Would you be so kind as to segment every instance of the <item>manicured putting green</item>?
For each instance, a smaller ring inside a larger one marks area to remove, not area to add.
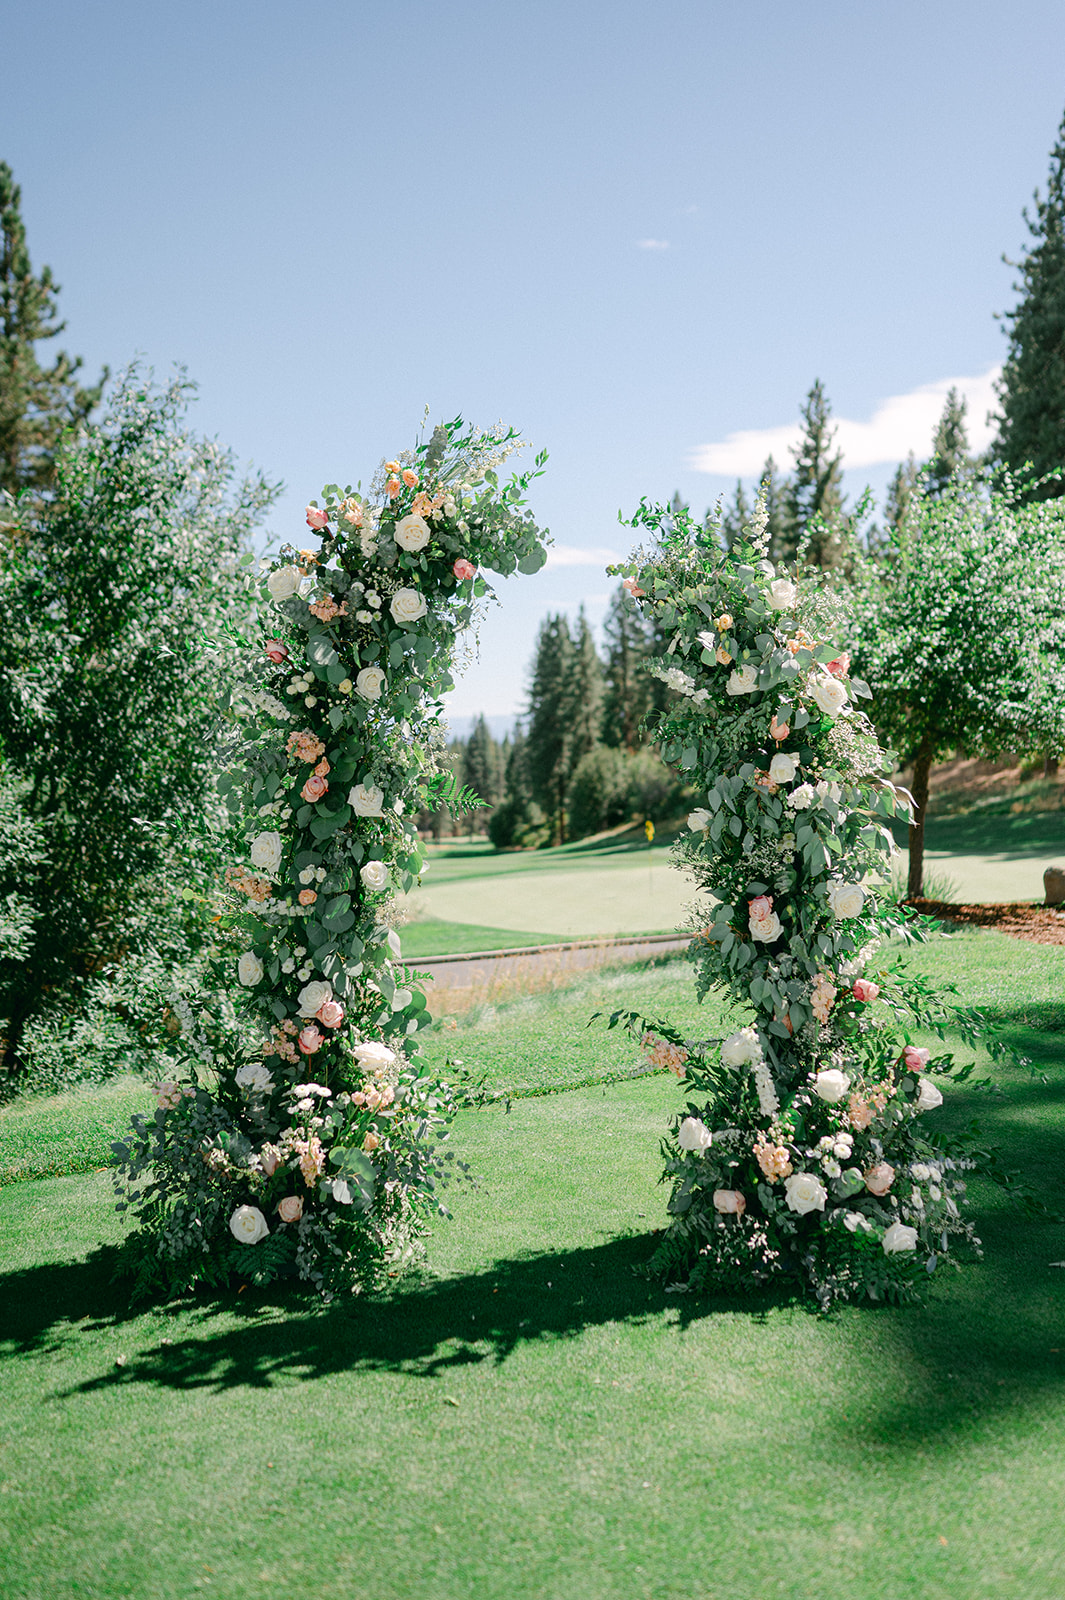
[[[492,876],[482,871],[466,880],[437,883],[426,881],[410,898],[412,912],[418,919],[428,916],[449,922],[470,923],[504,929],[552,928],[563,939],[671,931],[684,921],[686,907],[696,893],[692,881],[673,868],[665,851],[614,866],[583,866],[575,872],[562,863],[544,870]]]

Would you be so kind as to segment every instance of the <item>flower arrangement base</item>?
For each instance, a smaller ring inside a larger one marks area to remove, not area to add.
[[[331,485],[306,510],[314,548],[285,547],[258,583],[260,627],[255,639],[234,638],[228,753],[219,782],[244,847],[227,874],[220,924],[219,994],[169,997],[167,1016],[178,1033],[162,1048],[155,1116],[138,1118],[115,1150],[120,1201],[138,1223],[123,1256],[143,1292],[295,1277],[326,1295],[378,1285],[412,1259],[431,1216],[444,1210],[439,1190],[459,1164],[445,1146],[455,1095],[419,1066],[417,1035],[430,1019],[417,975],[403,964],[394,893],[410,889],[425,867],[414,817],[427,805],[480,803],[457,790],[444,765],[446,734],[439,697],[449,688],[456,641],[489,591],[484,573],[535,573],[546,559],[544,538],[525,509],[525,492],[544,462],[500,485],[496,469],[517,445],[513,431],[472,432],[458,420],[383,466],[368,491]]]

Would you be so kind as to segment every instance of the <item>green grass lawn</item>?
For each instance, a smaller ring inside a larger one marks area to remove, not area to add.
[[[596,1006],[639,1005],[710,1033],[719,1015],[693,1005],[687,967],[588,976],[568,991],[475,1014],[427,1038],[433,1061],[455,1052],[525,1098],[461,1114],[454,1139],[480,1180],[454,1193],[454,1220],[435,1229],[423,1273],[397,1280],[392,1294],[320,1310],[268,1290],[132,1311],[109,1275],[120,1230],[106,1174],[93,1171],[106,1121],[145,1092],[132,1084],[0,1112],[0,1158],[24,1165],[37,1133],[53,1175],[0,1190],[0,1441],[0,1590],[7,1600],[182,1600],[190,1594],[431,1600],[900,1600],[1062,1600],[1065,1553],[1065,1268],[1065,1227],[1021,1220],[999,1190],[973,1189],[986,1259],[935,1281],[923,1308],[845,1310],[825,1319],[782,1300],[739,1303],[673,1295],[634,1276],[663,1217],[656,1142],[679,1093],[667,1073],[529,1096],[633,1068],[633,1045],[585,1022]],[[956,1123],[975,1115],[1048,1200],[1059,1205],[1065,1111],[1065,952],[972,932],[918,949],[913,964],[958,985],[1038,1061],[1040,1075],[1000,1068],[1001,1100],[951,1090],[940,1115]]]

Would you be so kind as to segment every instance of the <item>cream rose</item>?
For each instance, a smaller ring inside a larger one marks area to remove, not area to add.
[[[406,551],[413,552],[421,549],[429,542],[431,535],[428,525],[420,515],[410,514],[402,519],[396,526],[394,535],[395,543]]]
[[[848,692],[844,685],[837,679],[826,674],[813,680],[809,687],[810,695],[824,715],[836,717],[848,700]]]
[[[752,939],[762,942],[772,943],[783,934],[783,925],[775,912],[771,911],[762,918],[750,918],[750,931]]]
[[[289,1224],[299,1221],[302,1216],[303,1208],[303,1199],[299,1196],[286,1196],[278,1203],[277,1210],[282,1222]]]
[[[713,1192],[713,1205],[718,1212],[724,1214],[742,1215],[746,1206],[745,1196],[740,1192],[732,1190],[718,1189]]]
[[[273,831],[259,834],[252,843],[250,849],[250,858],[254,866],[270,875],[276,873],[280,865],[283,852],[283,842],[280,833]]]
[[[235,1075],[235,1084],[250,1093],[268,1093],[274,1088],[274,1081],[268,1069],[263,1064],[250,1064],[238,1069]]]
[[[229,1226],[231,1232],[238,1242],[250,1245],[254,1245],[269,1234],[269,1229],[263,1214],[256,1206],[242,1205],[235,1210],[230,1219]]]
[[[400,588],[393,597],[389,608],[395,621],[400,624],[412,623],[426,614],[427,606],[423,595],[416,590],[408,588]]]
[[[896,1253],[912,1251],[916,1249],[919,1235],[916,1229],[898,1222],[894,1222],[886,1229],[882,1242],[885,1253]]]
[[[354,686],[356,691],[360,696],[368,701],[375,701],[379,699],[386,682],[386,675],[379,666],[370,666],[362,669],[358,674]]]
[[[816,1210],[824,1210],[828,1191],[814,1174],[807,1172],[792,1173],[785,1181],[785,1190],[787,1203],[790,1209],[801,1215]]]
[[[298,591],[301,579],[299,571],[293,564],[271,570],[266,581],[269,594],[275,602],[279,603],[291,597]]]
[[[383,814],[384,791],[374,785],[366,785],[359,783],[352,788],[348,796],[348,803],[357,815],[378,817]]]
[[[724,1040],[721,1047],[721,1057],[723,1064],[731,1068],[737,1068],[760,1058],[762,1053],[757,1033],[753,1028],[749,1027],[733,1033]]]
[[[379,892],[385,889],[389,880],[389,870],[385,863],[380,861],[372,861],[365,864],[360,870],[360,877],[365,886],[372,891]]]
[[[825,1103],[834,1104],[841,1100],[849,1089],[851,1080],[847,1074],[837,1069],[827,1069],[817,1073],[813,1082],[814,1093]]]
[[[735,696],[752,693],[756,689],[757,669],[752,665],[748,664],[733,670],[726,683],[726,693]]]
[[[776,611],[785,611],[793,607],[797,598],[797,588],[795,584],[785,579],[781,578],[775,580],[769,587],[766,598],[770,608]]]
[[[304,1018],[311,1019],[315,1018],[321,1006],[333,999],[333,990],[328,982],[315,980],[308,983],[300,990],[298,1001],[298,1015]]]
[[[835,917],[840,920],[852,919],[860,915],[864,905],[865,892],[860,885],[850,883],[836,882],[829,886],[827,898],[829,907]]]
[[[706,828],[711,820],[711,812],[704,808],[697,808],[688,814],[687,825],[692,832],[699,832]]]
[[[772,758],[769,768],[769,776],[772,781],[778,784],[791,782],[799,768],[799,760],[797,756],[792,754],[779,753]]]
[[[238,979],[241,984],[248,987],[255,987],[260,983],[263,977],[264,970],[261,960],[251,951],[243,953],[238,962]]]
[[[927,1078],[920,1078],[918,1092],[915,1103],[917,1111],[924,1111],[937,1108],[943,1104],[943,1095],[935,1085]]]
[[[352,1053],[355,1059],[365,1068],[372,1070],[387,1067],[395,1062],[395,1053],[382,1042],[371,1040],[354,1045]]]
[[[678,1132],[678,1142],[681,1149],[689,1152],[700,1153],[709,1148],[712,1140],[712,1133],[701,1120],[693,1117],[687,1117],[681,1122]]]

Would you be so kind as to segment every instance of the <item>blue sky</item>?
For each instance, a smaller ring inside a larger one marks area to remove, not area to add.
[[[912,0],[713,3],[531,0],[525,5],[188,0],[169,8],[105,1],[32,7],[1,0],[5,61],[0,154],[16,170],[35,264],[49,263],[63,287],[64,342],[93,368],[142,356],[161,373],[183,361],[200,386],[195,423],[289,486],[270,523],[277,540],[300,531],[302,505],[328,481],[368,480],[380,458],[408,444],[423,414],[509,420],[552,456],[534,503],[558,544],[554,565],[536,578],[509,581],[481,631],[481,654],[453,698],[454,717],[519,711],[536,627],[546,611],[583,604],[597,621],[610,589],[602,556],[629,548],[616,512],[678,489],[700,512],[774,446],[779,460],[809,384],[820,376],[841,424],[852,494],[868,480],[879,493],[909,438],[918,449],[948,379],[966,380],[978,426],[1005,341],[993,315],[1014,302],[1008,266],[1026,238],[1020,210],[1041,183],[1065,99],[1065,8],[1048,0]]]

